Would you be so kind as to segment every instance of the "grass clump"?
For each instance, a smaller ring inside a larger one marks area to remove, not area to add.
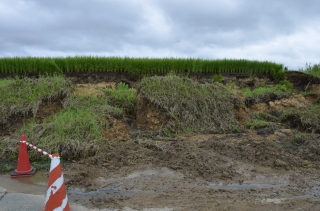
[[[209,133],[237,132],[239,128],[233,112],[236,96],[229,91],[226,87],[219,83],[209,84],[201,84],[186,78],[179,77],[174,75],[162,76],[156,76],[142,79],[139,85],[141,96],[145,98],[159,108],[165,111],[170,119],[167,125],[163,130],[167,130],[171,133],[180,132]]]
[[[213,75],[213,82],[222,83],[223,79],[222,75],[218,74],[214,74],[216,75]]]
[[[254,113],[254,116],[259,120],[263,120],[271,122],[277,122],[281,120],[279,118],[274,116],[270,114],[265,112],[260,112],[262,113]]]
[[[246,88],[241,91],[243,92],[245,99],[245,104],[248,106],[257,103],[263,102],[267,102],[273,100],[279,99],[290,96],[292,92],[293,85],[289,82],[289,81],[285,80],[284,81],[280,81],[277,85],[273,87],[259,86],[258,88],[251,90],[250,88]]]
[[[295,143],[299,145],[301,145],[307,140],[311,139],[311,138],[310,134],[302,133],[298,133],[296,134],[295,135],[293,141]]]
[[[292,108],[288,109],[284,111],[280,117],[281,122],[285,122],[289,123],[289,126],[297,128],[301,130],[305,130],[311,132],[320,132],[320,105],[315,104],[306,109],[300,110],[302,109]]]
[[[256,119],[254,120],[253,120],[246,122],[245,126],[250,129],[257,129],[262,128],[275,126],[273,125],[275,124],[264,120]]]
[[[117,86],[116,90],[108,89],[101,89],[106,95],[107,103],[111,105],[112,106],[123,109],[126,114],[128,115],[135,116],[136,111],[137,95],[136,90],[134,89],[129,89],[128,85],[124,83],[121,82],[117,84]]]
[[[261,96],[266,95],[272,93],[276,94],[280,94],[284,93],[291,92],[293,87],[291,83],[290,82],[285,80],[286,81],[281,81],[279,84],[274,87],[268,87],[262,86],[257,88],[253,90],[250,90],[250,88],[246,88],[242,90],[243,93],[245,98]]]
[[[5,80],[1,82],[0,91],[0,124],[5,124],[8,118],[12,115],[19,113],[25,115],[29,113],[35,115],[40,105],[43,100],[48,100],[56,98],[60,96],[64,96],[68,94],[70,90],[70,84],[64,77],[60,76],[56,76],[52,77],[40,77],[39,79],[17,78],[13,81],[9,80]]]
[[[25,133],[27,138],[30,142],[38,147],[51,153],[55,153],[58,152],[62,158],[68,160],[88,157],[94,155],[99,150],[99,146],[104,144],[103,130],[109,127],[108,117],[112,115],[117,116],[122,116],[122,111],[107,104],[105,100],[94,96],[88,96],[70,95],[64,102],[64,108],[51,119],[46,121],[42,124],[37,124],[34,120],[22,126],[16,133],[19,134]],[[41,155],[37,152],[30,151],[29,153],[30,159],[35,160],[41,159]]]
[[[5,88],[11,83],[15,80],[11,79],[1,79],[0,82],[0,86],[1,88]]]

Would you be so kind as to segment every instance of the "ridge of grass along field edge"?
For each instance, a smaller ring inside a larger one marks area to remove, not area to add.
[[[140,58],[118,57],[77,56],[75,57],[6,57],[0,58],[0,73],[11,74],[24,74],[28,73],[51,74],[55,74],[71,72],[121,72],[137,74],[141,74],[176,73],[210,73],[214,74],[227,73],[248,73],[251,77],[255,74],[268,74],[277,79],[282,80],[285,76],[283,65],[267,61],[259,61],[240,59],[222,59],[212,60],[188,58]]]

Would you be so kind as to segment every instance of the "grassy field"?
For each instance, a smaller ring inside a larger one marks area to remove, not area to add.
[[[64,58],[54,57],[50,58],[28,57],[0,58],[0,73],[29,73],[50,74],[54,74],[70,72],[112,72],[142,74],[169,73],[214,73],[247,73],[251,75],[256,74],[269,74],[277,79],[283,79],[285,75],[282,64],[265,61],[253,61],[242,59],[238,60],[234,59],[225,59],[215,60],[195,59],[191,58],[187,59],[179,58],[155,58],[103,57],[92,57],[68,57]]]

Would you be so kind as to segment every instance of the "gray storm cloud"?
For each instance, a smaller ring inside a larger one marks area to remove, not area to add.
[[[303,67],[306,62],[319,63],[320,48],[318,46],[320,34],[319,19],[320,3],[314,0],[302,1],[285,1],[227,0],[223,1],[211,0],[199,0],[195,1],[175,0],[120,0],[116,1],[106,0],[90,0],[46,1],[34,0],[27,1],[19,0],[15,1],[4,0],[0,1],[0,56],[58,56],[89,55],[112,56],[149,57],[188,57],[213,59],[222,58],[239,58],[259,60],[267,60],[281,63],[292,68]]]

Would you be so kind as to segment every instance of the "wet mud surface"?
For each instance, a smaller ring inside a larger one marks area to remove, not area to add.
[[[106,155],[100,155],[83,161],[70,164],[64,171],[70,199],[85,206],[91,207],[117,209],[128,207],[139,209],[156,207],[161,208],[169,208],[173,210],[320,210],[320,194],[319,161],[306,160],[303,155],[305,151],[296,151],[284,150],[281,145],[252,134],[244,134],[240,137],[236,137],[232,134],[228,136],[208,135],[200,135],[188,137],[181,137],[181,140],[159,142],[152,139],[149,144],[135,143],[110,144],[110,148],[106,148]],[[221,145],[221,141],[227,143]]]

